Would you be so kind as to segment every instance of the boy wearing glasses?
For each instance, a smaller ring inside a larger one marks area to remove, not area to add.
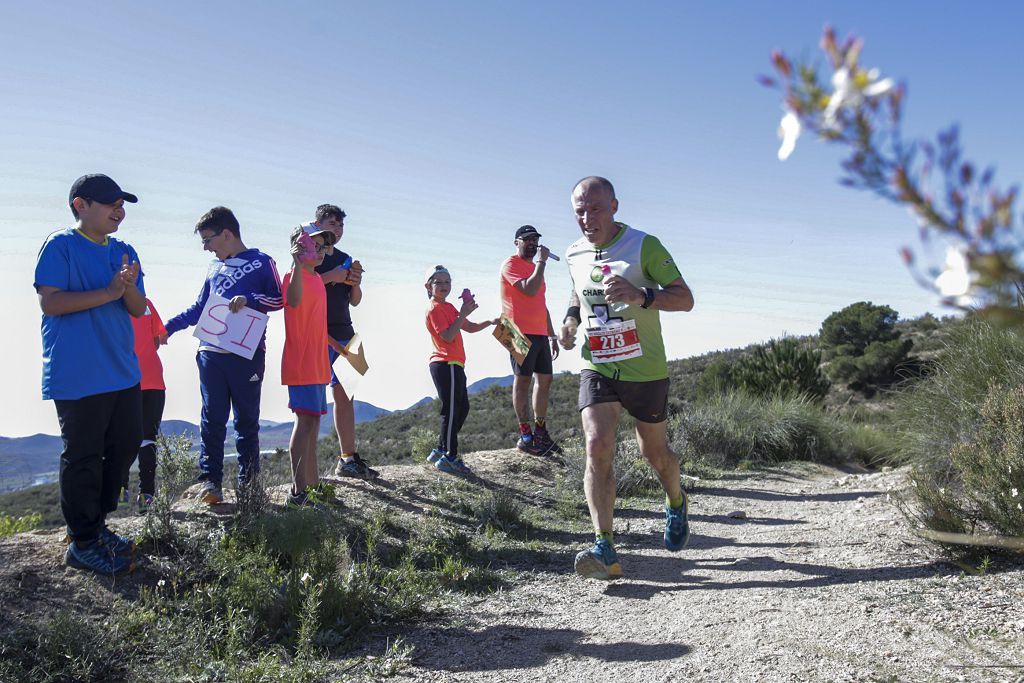
[[[222,502],[224,444],[229,413],[233,408],[236,450],[238,454],[238,483],[243,486],[259,472],[259,419],[261,391],[265,365],[265,333],[251,360],[201,340],[197,357],[203,406],[201,416],[201,444],[199,460],[201,488],[199,496],[204,503],[214,505]],[[217,259],[211,265],[197,300],[190,308],[169,320],[166,325],[168,337],[198,323],[211,292],[228,300],[230,311],[237,312],[246,307],[265,313],[281,309],[283,305],[281,286],[274,259],[258,250],[247,248],[240,238],[240,226],[232,211],[224,207],[215,207],[199,218],[194,231],[200,237],[204,250],[213,253]]]

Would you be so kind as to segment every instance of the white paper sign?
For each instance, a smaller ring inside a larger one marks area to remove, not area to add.
[[[369,369],[365,357],[365,348],[357,332],[345,347],[346,354],[338,357],[333,366],[334,372],[346,394],[350,399],[354,397],[361,379]]]
[[[215,294],[211,293],[193,333],[195,337],[222,349],[251,360],[267,327],[268,315],[246,307],[235,313],[229,312],[229,300]]]

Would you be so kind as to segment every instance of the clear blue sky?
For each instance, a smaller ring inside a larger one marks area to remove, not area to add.
[[[342,246],[366,266],[365,300],[354,313],[373,367],[356,397],[394,410],[430,394],[420,277],[428,264],[449,264],[456,285],[476,291],[483,316],[497,312],[497,268],[511,250],[514,227],[532,222],[558,252],[577,237],[568,197],[575,179],[593,173],[609,176],[619,189],[620,219],[663,238],[697,296],[694,313],[664,316],[670,356],[681,357],[779,336],[814,332],[827,314],[860,299],[893,305],[904,317],[939,309],[931,295],[916,288],[898,258],[898,247],[916,242],[914,223],[904,210],[837,186],[839,152],[803,138],[788,162],[776,160],[779,97],[755,83],[773,48],[813,56],[824,23],[865,36],[864,63],[909,82],[908,127],[922,135],[959,120],[970,157],[996,164],[1003,183],[1024,178],[1017,47],[1024,11],[1013,3],[705,3],[343,3],[152,3],[3,3],[0,18],[0,276],[8,302],[2,373],[7,380],[0,436],[58,432],[53,407],[39,398],[39,311],[31,285],[35,254],[48,232],[72,223],[65,201],[71,181],[85,172],[106,172],[141,199],[130,207],[119,234],[141,253],[149,294],[166,319],[194,300],[209,261],[191,230],[200,214],[218,203],[236,210],[246,243],[272,254],[285,268],[289,227],[310,219],[317,203],[336,202],[350,214]],[[167,417],[199,421],[194,339],[183,332],[162,352],[169,383]],[[277,372],[283,332],[279,313],[272,325],[262,414],[268,419],[290,420]],[[507,358],[493,340],[478,334],[468,339],[470,380],[508,373]],[[560,319],[569,290],[564,265],[549,270],[549,308]],[[575,352],[557,361],[556,370],[579,368]]]

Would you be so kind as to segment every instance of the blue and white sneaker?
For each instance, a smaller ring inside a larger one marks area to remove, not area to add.
[[[443,472],[456,475],[472,475],[472,471],[464,462],[461,458],[457,457],[453,459],[448,456],[445,456],[435,461],[434,465],[436,469]]]
[[[133,556],[136,548],[135,544],[131,539],[118,535],[104,525],[100,533],[100,538],[105,545],[117,555],[124,555]]]
[[[112,576],[134,570],[133,558],[129,555],[116,554],[102,539],[98,538],[82,547],[72,540],[65,553],[65,562],[67,566],[89,570],[101,575]]]
[[[670,551],[679,551],[687,544],[689,537],[689,528],[687,516],[688,502],[685,492],[683,492],[683,501],[680,507],[674,509],[666,505],[665,512],[666,518],[664,536],[664,544],[666,549]]]
[[[608,580],[621,577],[622,571],[612,544],[607,539],[601,538],[588,550],[583,551],[576,555],[574,566],[576,573],[586,578],[604,580]]]
[[[428,455],[426,459],[429,464],[434,464],[440,459],[445,457],[446,453],[438,448],[434,448]]]

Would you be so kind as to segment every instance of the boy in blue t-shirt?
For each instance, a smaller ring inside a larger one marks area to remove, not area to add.
[[[75,228],[60,230],[49,235],[39,253],[33,282],[42,308],[43,400],[54,400],[64,446],[60,461],[60,503],[71,541],[64,556],[67,565],[110,575],[134,569],[134,543],[106,528],[105,515],[115,510],[123,476],[141,441],[141,400],[139,364],[134,352],[134,336],[130,316],[142,316],[146,307],[143,278],[136,250],[126,243],[111,237],[125,217],[124,202],[137,202],[137,196],[123,191],[112,179],[99,173],[77,178],[69,194],[69,205],[77,221]]]

